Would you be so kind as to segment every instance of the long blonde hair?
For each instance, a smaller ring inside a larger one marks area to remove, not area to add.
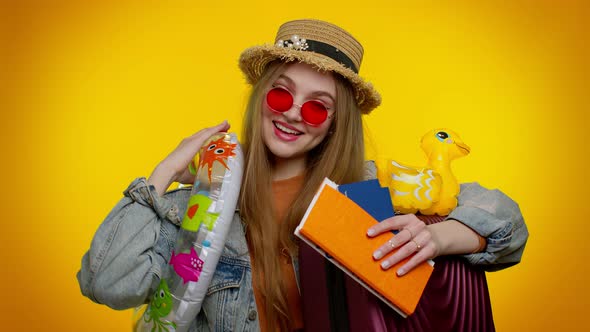
[[[293,233],[325,176],[340,184],[362,180],[364,169],[364,146],[361,113],[356,105],[352,90],[346,79],[334,74],[336,82],[336,114],[328,134],[320,144],[308,152],[304,184],[299,194],[288,210],[285,219],[278,223],[273,220],[273,213],[271,188],[272,182],[269,172],[272,168],[272,154],[265,145],[262,136],[261,116],[264,94],[268,88],[286,68],[288,64],[277,62],[270,65],[252,90],[243,124],[244,131],[242,140],[245,157],[245,167],[239,205],[241,216],[246,225],[246,233],[257,276],[264,275],[257,285],[265,299],[266,306],[267,330],[271,331],[278,326],[282,332],[291,329],[292,323],[289,314],[286,297],[286,290],[281,276],[280,253],[283,248],[287,248],[292,255],[296,257],[298,245]]]

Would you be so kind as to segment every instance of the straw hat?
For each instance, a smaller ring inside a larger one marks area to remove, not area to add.
[[[256,84],[269,63],[278,59],[287,62],[297,61],[313,65],[320,70],[331,71],[338,73],[349,81],[355,91],[355,98],[362,113],[367,114],[381,103],[381,98],[370,82],[366,82],[358,75],[363,55],[363,47],[352,35],[336,25],[322,21],[309,19],[305,19],[287,22],[280,26],[273,45],[254,46],[245,50],[241,55],[239,61],[240,68],[245,74],[248,83]]]

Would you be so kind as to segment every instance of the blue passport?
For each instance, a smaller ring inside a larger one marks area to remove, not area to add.
[[[389,190],[387,187],[381,187],[377,179],[341,185],[338,186],[338,190],[362,208],[379,222],[395,215]]]

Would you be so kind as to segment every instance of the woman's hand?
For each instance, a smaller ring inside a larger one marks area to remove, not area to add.
[[[184,184],[193,184],[195,176],[189,173],[188,166],[206,140],[216,133],[229,130],[230,126],[226,121],[223,122],[213,127],[203,129],[192,135],[182,140],[180,144],[162,161],[156,167],[148,179],[148,183],[155,186],[156,190],[161,197],[172,182],[177,182]]]
[[[393,237],[373,253],[373,259],[380,260],[395,249],[399,249],[381,262],[382,268],[386,270],[408,257],[413,255],[404,265],[397,270],[397,275],[402,276],[421,263],[439,256],[453,254],[467,254],[472,253],[480,249],[480,239],[486,241],[467,226],[456,220],[449,219],[435,224],[428,225],[412,214],[391,217],[369,228],[367,235],[371,237],[392,230],[399,230],[398,234]]]
[[[374,260],[380,260],[395,249],[399,249],[393,254],[386,258],[381,262],[381,266],[385,271],[407,257],[413,255],[408,262],[397,270],[397,275],[402,276],[415,267],[426,260],[431,259],[439,255],[440,247],[430,230],[425,223],[412,214],[400,215],[389,218],[371,227],[367,232],[368,236],[373,237],[384,232],[392,230],[399,230],[399,232],[373,253]]]

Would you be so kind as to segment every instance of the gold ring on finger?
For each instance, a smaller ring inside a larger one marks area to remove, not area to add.
[[[411,242],[413,242],[416,246],[416,251],[418,251],[422,248],[421,247],[415,240],[411,240]]]

